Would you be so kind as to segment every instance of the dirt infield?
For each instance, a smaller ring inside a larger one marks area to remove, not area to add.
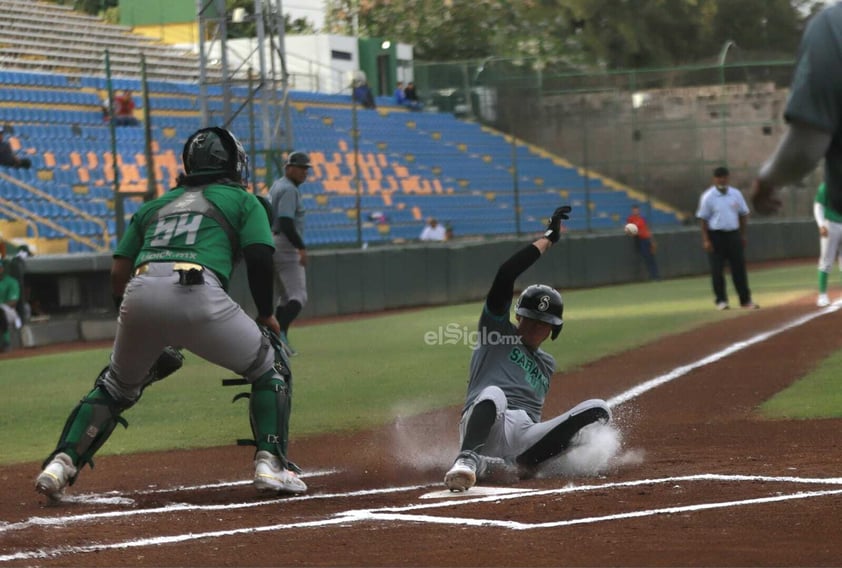
[[[0,469],[4,497],[0,506],[0,566],[531,566],[841,566],[842,545],[842,420],[773,421],[756,418],[753,409],[842,346],[842,311],[817,312],[811,296],[798,303],[753,312],[593,363],[555,380],[545,414],[556,414],[589,397],[614,400],[615,423],[623,436],[621,449],[611,468],[599,476],[548,476],[499,487],[513,492],[485,495],[482,486],[460,497],[435,495],[456,448],[458,408],[401,419],[379,430],[293,440],[291,454],[305,469],[310,492],[302,497],[261,498],[249,486],[251,449],[238,447],[99,458],[95,472],[85,470],[71,491],[72,500],[50,508],[32,489],[38,463]]]

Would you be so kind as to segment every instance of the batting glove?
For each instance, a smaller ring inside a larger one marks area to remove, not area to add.
[[[561,221],[569,219],[569,214],[572,209],[570,205],[564,205],[559,207],[554,211],[543,236],[553,243],[557,243],[560,237]]]

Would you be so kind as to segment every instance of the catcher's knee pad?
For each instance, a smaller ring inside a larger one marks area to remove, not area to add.
[[[128,427],[128,423],[120,415],[126,409],[132,406],[133,402],[119,401],[113,398],[100,382],[105,370],[98,379],[95,387],[78,404],[71,413],[65,424],[56,449],[44,462],[44,468],[57,453],[64,452],[72,457],[76,466],[80,469],[83,465],[88,464],[93,467],[93,456],[96,452],[108,439],[118,424]]]
[[[273,359],[272,368],[283,377],[291,381],[291,372],[288,358],[287,358],[285,349],[279,337],[265,328],[260,327],[261,335],[261,344],[254,360],[250,366],[240,374],[247,379],[245,382],[254,382],[260,379],[265,373],[267,358],[271,350]],[[234,382],[225,383],[229,385],[235,384]]]

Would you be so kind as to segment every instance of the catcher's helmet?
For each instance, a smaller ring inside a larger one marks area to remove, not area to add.
[[[305,152],[296,151],[289,154],[285,163],[285,166],[296,166],[306,168],[311,168],[310,158]]]
[[[561,294],[551,287],[544,285],[531,285],[523,291],[516,303],[516,314],[520,316],[535,319],[552,325],[552,340],[556,339],[563,326],[563,302]]]
[[[186,174],[205,173],[217,173],[224,174],[234,180],[244,183],[248,182],[248,158],[241,143],[229,130],[218,127],[202,128],[189,137],[184,147],[182,157]]]

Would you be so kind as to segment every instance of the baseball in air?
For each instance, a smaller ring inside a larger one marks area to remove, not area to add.
[[[628,223],[627,225],[626,223],[624,230],[627,235],[633,236],[637,235],[638,231],[638,226],[633,223]]]

